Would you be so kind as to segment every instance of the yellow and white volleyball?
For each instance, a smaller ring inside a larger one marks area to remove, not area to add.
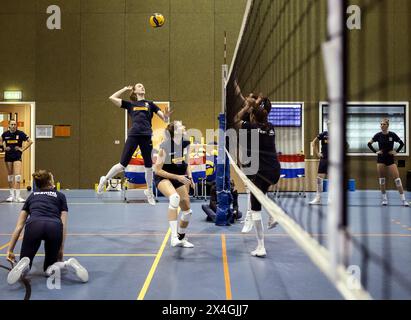
[[[159,13],[153,13],[155,14],[151,15],[149,21],[151,26],[155,28],[157,28],[163,26],[165,22],[165,19],[163,15]]]
[[[212,176],[214,173],[215,169],[214,162],[210,160],[207,160],[206,163],[206,176]]]

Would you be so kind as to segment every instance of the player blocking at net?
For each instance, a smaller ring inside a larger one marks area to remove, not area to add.
[[[277,156],[275,140],[275,133],[274,126],[268,122],[268,112],[266,106],[271,104],[268,98],[264,98],[260,96],[254,101],[249,101],[234,118],[235,125],[239,129],[247,130],[247,134],[251,136],[253,131],[259,134],[258,145],[250,144],[251,157],[251,161],[258,161],[258,170],[255,175],[249,176],[250,179],[265,195],[271,185],[275,185],[279,181],[281,168]],[[250,198],[251,209],[249,212],[256,234],[258,244],[255,250],[251,252],[251,256],[264,257],[267,255],[264,243],[264,229],[261,212],[262,208],[261,204],[252,192]],[[269,215],[269,227],[273,227],[277,224]],[[249,114],[249,121],[244,120],[247,116]]]
[[[153,101],[145,100],[145,87],[140,82],[133,86],[128,86],[116,92],[109,98],[111,102],[117,106],[127,110],[132,120],[132,125],[128,132],[128,136],[122,153],[120,162],[116,164],[110,169],[106,175],[101,177],[99,183],[97,190],[98,195],[102,193],[108,180],[112,178],[116,175],[124,171],[126,167],[129,163],[137,147],[139,146],[144,160],[145,172],[145,177],[147,188],[144,192],[150,205],[155,205],[155,201],[152,189],[153,176],[152,163],[152,152],[153,148],[152,137],[152,118],[155,113],[167,124],[171,111],[163,113],[157,105]],[[127,91],[131,91],[130,98],[131,101],[121,100],[121,95]]]

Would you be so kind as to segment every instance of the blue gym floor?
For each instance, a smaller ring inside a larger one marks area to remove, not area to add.
[[[195,245],[194,249],[173,248],[169,245],[167,214],[168,203],[162,197],[154,207],[144,203],[123,203],[120,192],[107,192],[99,199],[92,190],[65,190],[69,206],[68,235],[65,247],[65,257],[75,257],[88,269],[90,279],[87,284],[79,283],[71,273],[63,276],[60,290],[49,290],[42,272],[43,256],[37,256],[29,275],[32,291],[31,300],[70,299],[192,299],[211,300],[242,299],[342,299],[340,294],[305,254],[280,227],[266,232],[267,258],[255,258],[249,254],[256,246],[254,231],[245,235],[241,234],[242,224],[238,222],[232,226],[218,227],[206,221],[201,206],[205,201],[197,200],[192,202],[193,215],[188,231],[188,237]],[[401,208],[397,192],[389,192],[390,206],[383,208],[379,206],[379,193],[375,191],[362,192],[358,191],[350,194],[349,204],[350,224],[354,239],[370,248],[376,255],[386,257],[391,264],[391,271],[399,274],[406,282],[411,280],[411,208]],[[403,288],[396,277],[386,275],[375,262],[364,265],[357,248],[353,247],[349,262],[366,268],[364,272],[371,293],[375,299],[411,299],[411,292]],[[327,214],[327,205],[311,208],[306,204],[314,195],[308,194],[306,199],[282,196],[278,199],[286,209],[293,209],[292,216],[307,230],[320,240],[325,243],[325,221],[318,224],[318,217]],[[22,204],[11,204],[2,202],[0,206],[0,264],[8,266],[5,256],[8,241],[13,230]],[[22,300],[26,291],[21,283],[11,286],[6,283],[7,271],[0,268],[0,300],[11,299]],[[240,208],[245,212],[246,196],[240,195]],[[0,200],[7,197],[7,191],[0,191]],[[19,253],[20,241],[14,253]],[[264,224],[268,220],[264,214]]]

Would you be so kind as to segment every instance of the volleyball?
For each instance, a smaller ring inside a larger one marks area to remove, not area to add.
[[[213,161],[209,160],[207,160],[206,163],[206,176],[208,177],[213,175],[215,171],[215,166]]]
[[[163,15],[159,13],[153,13],[155,14],[151,15],[149,21],[151,26],[155,28],[163,26],[165,22],[165,19]]]

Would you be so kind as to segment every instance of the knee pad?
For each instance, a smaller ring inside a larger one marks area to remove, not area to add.
[[[174,209],[174,210],[178,209],[180,201],[180,197],[176,192],[169,197],[169,209]]]
[[[395,185],[398,187],[402,187],[402,185],[401,178],[397,178],[396,180],[395,178]]]
[[[384,178],[379,178],[379,184],[381,185],[385,185],[385,183],[386,179]]]
[[[251,211],[251,217],[253,221],[257,221],[262,220],[261,213],[261,211]]]
[[[15,175],[15,181],[19,183],[20,181],[21,183],[21,175]]]
[[[182,221],[189,222],[192,214],[192,210],[190,209],[186,211],[182,211],[181,220]]]
[[[13,182],[14,180],[14,175],[8,175],[8,182]]]

